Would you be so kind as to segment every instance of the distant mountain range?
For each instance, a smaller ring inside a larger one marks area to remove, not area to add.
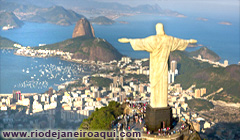
[[[153,5],[145,4],[147,5],[141,5],[134,7],[127,5],[122,4],[115,2],[103,2],[92,0],[71,0],[71,2],[67,2],[63,0],[53,0],[52,2],[58,5],[61,5],[65,7],[72,8],[74,7],[74,10],[79,11],[85,10],[94,14],[98,13],[115,14],[120,14],[124,13],[133,14],[158,14],[176,16],[183,16],[183,15],[175,11],[174,11],[167,9],[163,9],[158,5],[157,4]]]
[[[52,0],[50,1],[44,0],[40,2],[36,0],[23,0],[19,1],[11,0],[0,0],[1,10],[0,8],[1,16],[0,26],[6,26],[6,24],[11,26],[20,27],[23,25],[23,21],[43,23],[50,23],[60,25],[71,25],[76,23],[80,19],[84,17],[84,16],[80,14],[85,14],[91,17],[101,16],[96,18],[92,18],[92,23],[99,24],[112,24],[116,21],[110,19],[115,19],[121,16],[127,15],[142,14],[156,14],[169,16],[184,17],[184,15],[174,11],[166,9],[166,10],[162,9],[159,5],[141,5],[136,7],[132,7],[128,5],[125,5],[114,2],[115,3],[102,2],[91,0],[72,0],[68,1],[62,0]],[[68,10],[64,8],[72,9],[73,10]]]
[[[75,23],[80,19],[84,17],[83,15],[80,15],[71,10],[67,10],[64,8],[60,6],[52,6],[54,7],[46,8],[41,8],[35,11],[36,14],[29,16],[22,16],[21,19],[24,20],[32,22],[50,23],[60,25],[71,25]]]
[[[75,12],[71,10],[67,10],[64,8],[60,6],[53,6],[48,8],[44,8],[31,5],[25,5],[17,3],[5,1],[6,0],[0,0],[1,10],[1,11],[5,11],[1,14],[6,14],[9,12],[13,13],[17,16],[19,20],[24,21],[33,22],[46,23],[50,23],[60,25],[70,25],[75,23],[80,19],[84,17],[83,15],[78,14]],[[4,18],[0,20],[4,20],[7,18]]]
[[[41,3],[37,0],[23,0],[19,1],[11,0],[7,0],[10,2],[14,2],[15,4],[26,5],[35,5],[35,6],[48,8],[57,5],[65,7],[63,8],[71,9],[77,12],[77,13],[84,14],[88,15],[89,17],[98,15],[99,16],[103,16],[112,17],[117,15],[121,15],[142,14],[156,14],[170,16],[184,17],[184,15],[175,11],[167,9],[162,9],[158,4],[152,5],[147,4],[145,5],[141,5],[134,7],[127,5],[122,4],[115,2],[102,2],[94,0],[67,0],[69,1],[63,0],[50,0],[52,1],[46,0],[41,0]],[[13,9],[15,8],[11,8],[9,9]],[[3,1],[5,0],[0,0]]]
[[[23,24],[23,22],[16,17],[14,13],[10,12],[0,12],[0,27],[6,26],[10,25],[8,26],[14,26],[16,28],[21,27]]]

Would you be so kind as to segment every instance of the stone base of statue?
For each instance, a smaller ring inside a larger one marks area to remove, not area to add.
[[[148,105],[146,110],[146,114],[145,123],[147,127],[148,130],[153,131],[158,131],[158,129],[170,127],[171,129],[172,125],[172,111],[171,107],[155,108],[153,108],[149,105]]]

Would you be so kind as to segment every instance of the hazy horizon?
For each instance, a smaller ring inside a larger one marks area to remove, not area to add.
[[[24,0],[20,1],[12,0],[7,0],[9,1],[27,4],[40,5],[44,7],[46,7],[54,5],[60,5],[64,7],[69,9],[76,10],[77,8],[88,7],[95,7],[99,6],[104,7],[104,3],[117,3],[127,5],[134,7],[141,5],[145,5],[147,4],[152,5],[157,4],[163,9],[169,9],[183,14],[187,16],[191,16],[212,17],[222,19],[239,19],[240,8],[239,0],[209,0],[211,1],[203,0],[205,1],[199,0],[186,0],[182,1],[178,0],[150,0],[146,1],[142,0],[125,0],[119,1],[115,0],[68,0],[67,2],[64,0],[43,0],[40,2],[36,0]],[[94,3],[95,1],[99,3],[96,4]]]
[[[124,0],[120,1],[112,0],[97,0],[95,1],[104,2],[115,2],[132,6],[137,6],[145,4],[149,4],[151,5],[158,4],[161,8],[166,9],[174,10],[183,14],[191,15],[195,15],[196,14],[202,16],[213,16],[215,15],[223,19],[226,15],[230,16],[228,15],[234,14],[232,16],[239,18],[240,9],[239,8],[239,1],[237,0],[212,0],[208,1],[204,0],[205,1],[199,0],[186,0],[182,1],[178,0],[148,0],[147,2],[142,0]]]

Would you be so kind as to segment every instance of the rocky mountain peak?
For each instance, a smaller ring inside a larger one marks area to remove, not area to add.
[[[85,18],[80,19],[76,24],[72,35],[72,38],[79,37],[77,36],[82,36],[95,37],[94,30],[92,26],[89,21]]]

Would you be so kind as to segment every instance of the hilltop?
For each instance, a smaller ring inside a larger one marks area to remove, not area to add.
[[[94,24],[105,25],[110,25],[115,23],[115,21],[108,18],[104,16],[100,16],[92,19],[90,19],[90,22]]]
[[[49,8],[39,8],[36,10],[36,14],[31,16],[24,17],[23,20],[29,21],[32,22],[45,22],[60,25],[69,25],[73,24],[79,20],[80,19],[84,17],[83,15],[80,15],[71,10],[67,10],[64,8],[60,6],[53,6]]]
[[[221,59],[217,54],[206,47],[201,47],[200,49],[189,53],[191,54],[189,55],[193,56],[198,57],[199,54],[201,57],[201,58],[206,59],[213,61],[219,61]]]
[[[84,17],[83,15],[80,15],[71,10],[67,10],[64,8],[60,6],[53,6],[49,8],[37,8],[34,10],[34,14],[31,14],[27,16],[20,16],[21,20],[24,20],[30,22],[48,23],[50,23],[60,25],[69,25],[73,24],[79,20],[80,19]]]
[[[18,19],[15,15],[14,13],[10,12],[0,12],[0,27],[6,26],[10,25],[8,26],[14,26],[16,28],[21,27],[23,24],[23,22]]]
[[[32,48],[35,49],[44,49],[57,50],[61,50],[67,52],[74,53],[73,58],[74,59],[84,59],[96,61],[102,61],[106,62],[114,60],[118,60],[121,59],[122,55],[109,43],[105,40],[103,39],[85,36],[79,36],[81,37],[77,37],[63,41],[58,43],[46,45],[47,46],[37,47]]]
[[[72,35],[72,38],[79,36],[82,36],[95,37],[94,29],[93,28],[89,21],[85,18],[80,19],[76,24]]]
[[[219,93],[212,96],[210,97],[217,100],[220,99],[227,102],[240,102],[240,97],[238,93],[240,93],[240,66],[238,65],[231,65],[225,68],[221,67],[216,68],[211,65],[210,64],[205,62],[201,62],[197,60],[192,59],[187,52],[175,51],[171,54],[170,60],[175,60],[178,62],[177,67],[179,71],[179,75],[176,78],[175,83],[181,83],[182,87],[185,89],[189,88],[191,85],[196,84],[196,88],[200,88],[204,87],[207,89],[207,93],[205,96],[210,94],[216,91],[221,88],[223,88],[223,91]]]
[[[111,124],[116,118],[122,114],[123,114],[124,106],[117,102],[113,101],[109,102],[108,106],[104,107],[99,108],[101,109],[96,109],[86,120],[85,118],[81,124],[79,129],[88,130],[110,130],[111,128]]]

